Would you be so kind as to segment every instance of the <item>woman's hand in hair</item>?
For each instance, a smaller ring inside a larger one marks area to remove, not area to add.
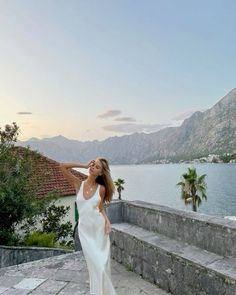
[[[85,164],[85,165],[87,169],[95,163],[95,160],[90,160],[90,161]]]

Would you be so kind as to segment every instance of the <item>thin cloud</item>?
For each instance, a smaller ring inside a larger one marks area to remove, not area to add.
[[[99,118],[104,119],[112,117],[114,117],[121,114],[121,111],[119,110],[109,110],[104,113],[97,116]]]
[[[169,126],[169,124],[141,124],[127,123],[123,123],[125,124],[111,125],[103,126],[103,129],[107,131],[110,131],[118,133],[125,133],[130,134],[128,133],[142,132],[149,133],[158,131]]]
[[[119,117],[115,119],[115,121],[130,122],[134,122],[138,121],[134,118],[130,117]]]
[[[17,112],[18,115],[31,115],[33,113],[31,112]]]

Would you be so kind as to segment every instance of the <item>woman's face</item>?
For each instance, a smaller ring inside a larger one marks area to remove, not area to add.
[[[94,163],[91,165],[89,169],[89,173],[95,176],[103,175],[102,174],[102,165],[101,163],[97,158]]]

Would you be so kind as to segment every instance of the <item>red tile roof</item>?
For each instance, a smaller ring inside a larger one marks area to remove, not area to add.
[[[43,186],[38,189],[37,194],[39,196],[43,196],[50,192],[54,191],[55,190],[59,192],[62,196],[68,196],[75,195],[76,193],[74,186],[69,183],[62,173],[59,166],[60,163],[45,156],[40,154],[40,158],[38,159],[37,160],[37,165],[39,165],[39,169],[37,171],[38,175],[35,175],[35,177],[43,175],[45,172],[49,174],[48,175],[46,180],[43,184]],[[71,172],[76,176],[82,180],[85,180],[87,177],[87,175],[77,171],[71,168]],[[24,147],[21,147],[17,146],[17,153],[22,154]],[[30,152],[35,153],[37,153],[31,150]]]

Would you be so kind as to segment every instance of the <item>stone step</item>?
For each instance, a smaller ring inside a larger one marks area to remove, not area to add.
[[[136,201],[128,202],[126,201],[122,203],[122,213],[121,220],[113,223],[127,222],[136,225],[148,230],[162,234],[176,240],[183,241],[191,245],[204,249],[222,256],[232,257],[236,258],[236,222],[232,220],[229,220],[219,217],[208,215],[201,213],[181,210],[160,205],[149,203],[142,201]],[[113,209],[113,215],[115,213]]]
[[[219,255],[186,243],[172,239],[164,235],[144,229],[136,225],[124,222],[122,223],[113,223],[110,235],[111,243],[111,256],[116,260],[151,282],[156,284],[168,292],[178,295],[236,295],[236,258],[224,257]]]

